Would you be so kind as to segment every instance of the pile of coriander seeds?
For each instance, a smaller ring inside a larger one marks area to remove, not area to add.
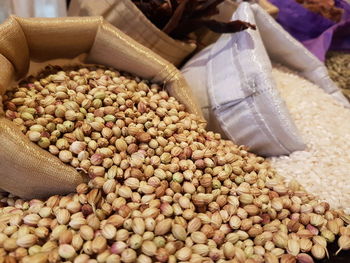
[[[197,116],[187,113],[182,105],[159,86],[129,75],[101,67],[50,70],[41,74],[38,78],[29,78],[4,95],[5,113],[30,140],[59,158],[65,163],[88,175],[90,179],[89,183],[77,185],[76,192],[66,196],[53,196],[45,200],[23,200],[6,193],[1,194],[0,223],[0,257],[6,262],[69,262],[80,263],[111,262],[138,263],[165,262],[272,263],[309,263],[328,256],[327,243],[337,241],[341,250],[350,249],[350,218],[341,210],[331,210],[327,202],[320,202],[306,192],[293,180],[287,186],[264,159],[248,152],[246,148],[220,138],[219,134],[206,131]]]

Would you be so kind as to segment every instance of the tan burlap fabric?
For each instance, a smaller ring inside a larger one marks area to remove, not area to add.
[[[6,90],[16,81],[26,76],[30,61],[41,62],[58,58],[73,58],[86,52],[86,62],[111,66],[119,70],[130,72],[143,78],[163,83],[170,94],[186,105],[188,111],[201,116],[201,112],[180,72],[173,65],[129,37],[99,17],[75,18],[58,18],[50,19],[38,18],[26,19],[13,16],[0,25],[0,95],[4,94]],[[75,186],[88,178],[80,174],[73,168],[64,164],[57,158],[29,141],[12,122],[4,118],[4,112],[0,106],[0,188],[24,198],[42,198],[54,194],[64,194],[74,191]]]
[[[170,37],[155,26],[147,18],[130,0],[72,0],[68,11],[68,15],[73,16],[103,16],[105,20],[115,26],[138,42],[147,47],[167,60],[177,66],[189,55],[196,49],[196,45],[192,43],[188,43],[176,40]]]
[[[68,16],[102,16],[106,20],[140,43],[149,48],[170,62],[177,66],[181,65],[182,62],[196,51],[200,50],[213,43],[221,36],[207,29],[203,28],[195,32],[197,39],[197,44],[190,43],[173,39],[153,25],[141,11],[133,4],[131,0],[72,0],[68,12]],[[235,1],[231,0],[226,0],[218,6],[219,13],[212,17],[219,21],[226,22],[230,21],[233,13],[239,4]],[[271,15],[277,15],[278,9],[267,0],[258,0],[259,4]]]

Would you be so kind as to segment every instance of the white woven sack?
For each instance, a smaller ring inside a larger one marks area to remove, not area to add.
[[[251,151],[264,156],[272,156],[288,154],[297,150],[303,150],[305,146],[296,128],[289,115],[287,108],[278,93],[271,75],[272,66],[261,39],[259,30],[248,30],[234,34],[223,34],[216,43],[206,48],[189,61],[183,68],[182,72],[193,91],[198,96],[204,114],[208,122],[209,129],[220,132],[240,144],[247,145]],[[256,24],[251,6],[247,3],[242,3],[233,16],[233,20],[237,19]]]
[[[261,37],[268,54],[272,60],[280,63],[298,72],[303,76],[323,89],[344,105],[346,107],[350,107],[348,100],[344,96],[341,91],[329,77],[327,69],[323,63],[309,51],[298,41],[291,36],[288,32],[269,15],[257,4],[253,4],[252,7],[255,16],[255,20],[261,34]]]

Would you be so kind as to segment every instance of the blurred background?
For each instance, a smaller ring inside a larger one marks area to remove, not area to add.
[[[62,0],[0,0],[0,23],[2,23],[9,15],[14,14],[23,17],[61,17],[67,15],[67,8],[70,1]]]

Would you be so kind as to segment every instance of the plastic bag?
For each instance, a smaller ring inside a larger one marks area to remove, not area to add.
[[[335,0],[334,3],[336,7],[343,10],[343,14],[339,22],[332,21],[319,14],[309,10],[294,0],[286,0],[282,1],[278,0],[272,0],[272,2],[280,8],[280,13],[277,20],[291,35],[303,43],[305,47],[309,50],[318,58],[323,61],[325,60],[325,56],[328,50],[350,51],[350,40],[349,36],[350,20],[350,2],[343,0]],[[329,10],[325,9],[323,10],[327,11]]]

